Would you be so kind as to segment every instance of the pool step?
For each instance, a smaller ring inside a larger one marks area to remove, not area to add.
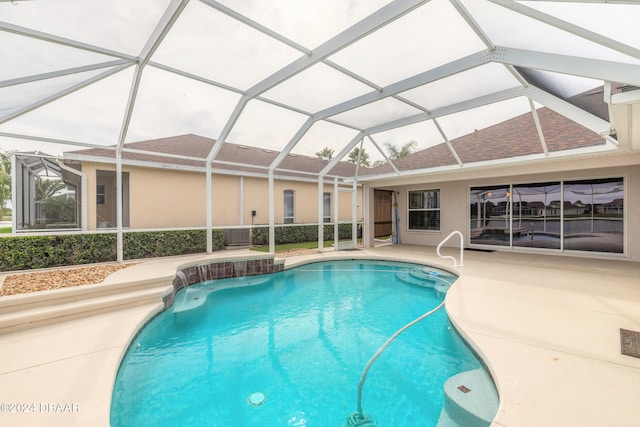
[[[444,386],[445,404],[436,427],[489,427],[495,417],[498,407],[499,401],[497,393],[489,376],[483,369],[476,369],[457,374],[448,379]]]
[[[141,281],[124,284],[107,284],[103,283],[10,296],[3,297],[0,301],[0,334],[11,332],[27,328],[79,318],[95,314],[102,311],[135,306],[155,302],[162,305],[164,296],[172,292],[173,288],[170,281]]]
[[[401,270],[396,273],[397,278],[403,282],[418,286],[434,288],[439,298],[443,298],[453,282],[455,281],[455,276],[442,275],[427,268],[417,267],[419,268],[414,268]]]

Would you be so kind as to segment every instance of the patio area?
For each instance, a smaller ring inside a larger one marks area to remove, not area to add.
[[[621,355],[620,328],[640,331],[640,264],[613,259],[572,258],[537,254],[465,251],[464,267],[455,268],[462,275],[447,295],[446,306],[451,320],[485,360],[498,386],[501,400],[494,426],[635,426],[640,416],[637,398],[640,394],[640,358]],[[108,426],[112,386],[120,359],[135,331],[162,307],[161,289],[156,301],[135,305],[123,304],[122,309],[97,311],[92,315],[0,335],[0,404],[0,424],[27,426]],[[434,247],[389,245],[375,248],[288,257],[285,261],[285,269],[310,260],[339,257],[354,258],[367,257],[420,262],[449,268],[450,262],[437,258]],[[210,255],[150,260],[113,274],[104,282],[111,287],[126,282],[172,277],[178,267],[220,257],[242,257],[256,254],[248,251],[227,251]],[[458,256],[457,250],[447,249],[444,254]]]

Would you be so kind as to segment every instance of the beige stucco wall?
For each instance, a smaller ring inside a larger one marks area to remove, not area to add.
[[[468,209],[469,188],[473,186],[543,182],[553,180],[603,178],[623,176],[625,180],[624,218],[625,224],[625,255],[612,254],[608,256],[640,261],[640,153],[629,153],[619,156],[595,157],[582,159],[578,161],[566,161],[560,160],[502,168],[470,170],[464,173],[435,175],[397,179],[382,180],[367,183],[367,196],[372,200],[374,187],[399,192],[398,198],[400,225],[400,243],[436,246],[453,230],[460,230],[465,237],[465,246],[469,246]],[[441,231],[407,231],[407,191],[417,189],[440,189],[441,205]],[[373,208],[370,204],[367,209],[368,217],[365,232],[367,245],[373,245],[369,225],[373,217]],[[445,246],[458,246],[458,240],[452,238]]]
[[[123,173],[129,173],[129,202],[130,228],[135,229],[187,227],[201,227],[206,225],[206,189],[205,174],[197,172],[151,168],[123,165]],[[212,214],[214,226],[228,226],[257,224],[269,224],[268,199],[268,180],[264,178],[214,174],[212,179],[213,209]],[[274,208],[276,224],[283,223],[284,190],[294,190],[295,223],[315,223],[318,219],[318,182],[304,182],[276,179],[274,183]],[[108,209],[108,206],[96,206],[96,173],[100,170],[116,171],[112,165],[84,162],[81,169],[87,176],[88,226],[91,231],[99,225],[96,215],[105,216],[99,209]],[[339,221],[350,221],[352,216],[352,206],[351,193],[339,191]],[[362,190],[358,189],[357,219],[362,219]],[[323,191],[334,194],[333,184],[325,184]],[[331,213],[333,217],[335,198],[332,194],[332,204]],[[114,198],[108,196],[107,200],[113,202]],[[256,216],[252,218],[252,211],[256,211]],[[241,191],[245,196],[240,198]]]

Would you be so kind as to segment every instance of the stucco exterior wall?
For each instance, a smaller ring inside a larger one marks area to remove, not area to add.
[[[609,178],[623,176],[625,184],[624,218],[625,254],[583,254],[590,256],[608,256],[636,261],[640,261],[640,167],[637,153],[630,153],[626,156],[617,158],[599,158],[585,159],[579,162],[552,162],[541,165],[470,171],[464,174],[406,178],[399,180],[393,180],[367,183],[368,197],[372,197],[373,189],[378,188],[398,192],[400,243],[436,246],[453,230],[460,230],[465,238],[465,246],[469,246],[469,187],[489,185],[535,183],[559,180]],[[420,231],[408,230],[407,221],[407,191],[421,189],[440,189],[441,205],[441,231]],[[445,246],[458,246],[458,238],[452,238]],[[535,249],[495,247],[499,250],[533,250]],[[370,246],[374,244],[367,227],[367,237],[366,244]],[[369,205],[367,212],[372,222],[373,207]],[[574,251],[570,255],[577,255]]]
[[[129,207],[130,229],[188,227],[199,227],[206,226],[206,182],[204,173],[186,171],[162,169],[123,165],[123,173],[129,173]],[[214,227],[258,224],[269,224],[268,182],[267,178],[214,174],[212,179],[213,223]],[[294,190],[295,223],[314,223],[318,221],[318,184],[314,182],[304,182],[276,179],[274,183],[274,199],[275,224],[284,223],[284,190]],[[97,171],[115,171],[115,165],[84,162],[81,169],[87,176],[88,226],[91,231],[97,228],[104,214],[101,210],[110,209],[115,200],[110,188],[107,200],[111,205],[96,205],[96,181]],[[352,199],[351,192],[339,191],[339,221],[352,220]],[[323,191],[332,193],[331,214],[333,220],[335,198],[333,184],[325,184]],[[362,219],[362,190],[358,188],[357,219]],[[109,187],[115,189],[115,183]]]

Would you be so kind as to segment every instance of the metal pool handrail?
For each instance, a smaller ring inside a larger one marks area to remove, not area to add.
[[[451,232],[448,236],[439,243],[436,250],[437,254],[440,258],[453,260],[455,266],[463,266],[463,257],[464,237],[460,231],[454,230],[456,231]],[[440,254],[440,249],[445,242],[455,234],[459,235],[460,239],[460,262],[458,265],[456,258],[452,256],[444,256]]]
[[[366,419],[362,409],[362,388],[366,380],[366,377],[372,365],[375,361],[383,352],[395,339],[398,336],[407,329],[434,313],[444,306],[444,299],[438,306],[415,319],[396,331],[376,352],[368,361],[361,375],[360,381],[358,385],[357,398],[357,414],[353,414],[361,420]]]

